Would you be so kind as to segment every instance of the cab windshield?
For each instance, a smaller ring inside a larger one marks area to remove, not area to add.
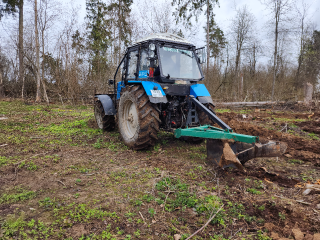
[[[195,56],[194,51],[175,48],[163,46],[159,46],[159,51],[161,66],[162,75],[170,79],[188,79],[199,80],[203,77],[200,70]]]

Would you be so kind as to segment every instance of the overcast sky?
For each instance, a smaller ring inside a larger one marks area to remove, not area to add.
[[[219,6],[214,7],[215,19],[219,27],[223,30],[226,35],[228,33],[232,18],[234,18],[236,14],[236,10],[246,5],[248,9],[256,18],[256,26],[259,39],[264,47],[270,48],[265,55],[265,61],[272,56],[272,44],[273,38],[272,34],[266,34],[272,30],[267,28],[267,21],[271,18],[270,13],[262,3],[258,0],[220,0]],[[308,10],[308,21],[315,23],[316,29],[320,29],[320,0],[304,0],[305,3],[310,6]],[[198,24],[200,26],[196,38],[192,41],[199,47],[205,45],[205,36],[203,28],[205,24],[205,18],[201,17]],[[9,24],[13,24],[18,22],[18,18],[13,18],[3,19],[0,28],[0,47],[3,46],[5,38],[4,35],[11,29],[9,28],[5,29],[9,20]],[[79,16],[79,23],[83,23],[86,13],[86,0],[73,0],[74,5],[79,5],[80,9]],[[296,46],[289,47],[292,61],[295,62],[297,58],[297,46],[298,39],[293,39],[288,44],[296,44]],[[62,5],[67,7],[61,7],[66,9],[71,0],[60,0]],[[171,0],[159,0],[152,3],[158,4],[165,1],[171,4]],[[137,3],[143,0],[134,0],[134,9],[136,10],[138,5]],[[301,5],[302,0],[294,0]],[[32,9],[26,9],[26,11],[32,12]],[[29,1],[27,5],[31,5]],[[135,14],[133,10],[133,14]]]
[[[260,0],[219,0],[219,6],[214,7],[215,18],[218,25],[224,32],[226,34],[228,34],[228,30],[232,20],[236,15],[236,10],[246,5],[249,11],[255,16],[256,20],[256,30],[260,33],[258,37],[262,44],[266,47],[272,47],[273,36],[268,34],[267,23],[271,16],[269,11],[266,6],[262,4]],[[301,7],[303,2],[309,6],[307,16],[307,20],[315,24],[318,30],[320,26],[320,0],[295,0],[297,5]],[[197,46],[206,44],[204,43],[205,37],[203,27],[205,24],[205,17],[199,19],[199,25],[203,25],[199,28],[199,32],[197,35],[197,39],[193,40]],[[76,3],[81,5],[81,16],[85,16],[85,0],[78,0]],[[292,60],[296,58],[297,53],[296,49],[299,48],[293,46],[291,49]],[[142,0],[134,0],[134,5],[137,6],[137,3]],[[157,3],[162,2],[166,0],[159,0],[154,2]],[[291,44],[295,44],[294,38],[291,42]],[[294,14],[297,12],[293,9],[292,14]],[[265,60],[269,58],[269,56],[265,56]],[[167,0],[167,2],[171,3],[171,0]]]

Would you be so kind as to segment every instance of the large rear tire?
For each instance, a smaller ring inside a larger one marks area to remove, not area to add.
[[[105,131],[111,131],[115,129],[115,116],[113,115],[105,115],[105,112],[103,108],[102,103],[98,100],[96,101],[95,102],[94,109],[94,113],[97,124],[99,128]]]
[[[120,99],[118,109],[118,125],[119,131],[124,143],[129,147],[136,150],[143,149],[150,147],[155,145],[157,138],[157,133],[159,130],[159,124],[161,120],[159,118],[159,114],[154,105],[150,103],[149,99],[144,90],[140,85],[136,86],[130,86],[123,90]]]

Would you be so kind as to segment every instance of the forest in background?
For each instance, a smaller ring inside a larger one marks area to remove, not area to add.
[[[270,14],[266,29],[257,29],[257,20],[247,6],[235,9],[236,13],[227,30],[222,31],[216,23],[214,12],[219,6],[218,0],[177,0],[158,2],[123,0],[86,0],[86,19],[81,19],[78,6],[73,2],[67,3],[57,0],[0,0],[2,30],[0,48],[0,97],[18,97],[42,101],[71,101],[72,103],[93,97],[94,92],[105,93],[109,91],[107,81],[111,79],[127,47],[144,36],[159,32],[173,33],[182,36],[195,43],[199,41],[199,36],[204,36],[202,40],[207,46],[207,63],[203,65],[204,81],[215,101],[251,101],[280,100],[292,101],[303,100],[304,85],[308,82],[314,85],[314,93],[318,92],[320,64],[320,32],[317,25],[309,20],[308,11],[312,6],[307,4],[302,0],[261,0]],[[264,46],[261,41],[261,34],[269,34],[273,48]],[[296,47],[297,56],[290,55],[292,46]],[[203,26],[196,19],[206,19]],[[258,61],[262,57],[268,57],[268,61]],[[297,44],[289,44],[294,40]]]

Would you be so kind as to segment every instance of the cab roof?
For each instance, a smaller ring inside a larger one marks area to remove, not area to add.
[[[164,41],[175,42],[177,43],[190,45],[194,46],[193,44],[184,38],[181,37],[175,34],[169,33],[155,33],[140,39],[133,44],[134,45],[136,45],[143,42],[146,42],[150,40],[159,40]]]

